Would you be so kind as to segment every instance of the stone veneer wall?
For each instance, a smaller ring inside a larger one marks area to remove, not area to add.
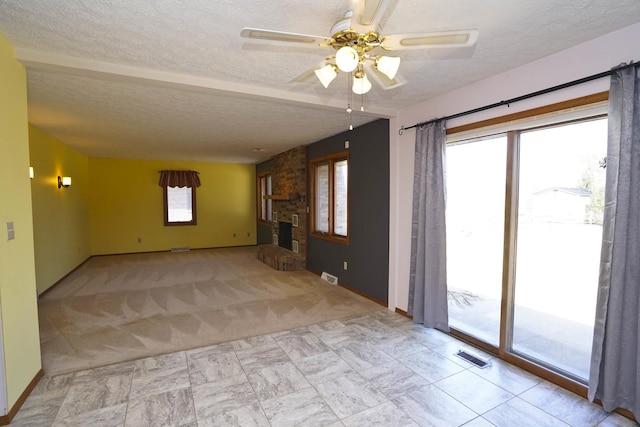
[[[305,146],[300,146],[274,156],[271,160],[272,194],[276,196],[292,195],[290,200],[273,200],[273,212],[277,214],[277,221],[291,222],[294,214],[298,214],[298,227],[292,227],[292,240],[298,241],[298,254],[306,260],[307,246],[307,215],[306,211],[307,205],[307,173],[306,169],[307,159],[307,151]],[[279,233],[278,222],[272,224],[274,235]]]

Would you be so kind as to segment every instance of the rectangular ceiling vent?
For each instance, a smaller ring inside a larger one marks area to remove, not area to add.
[[[325,272],[323,272],[321,276],[322,279],[333,285],[335,285],[338,283],[338,279],[337,277]]]
[[[186,246],[182,246],[184,247],[172,247],[171,250],[172,253],[185,252],[186,252],[190,251],[190,247]]]
[[[480,368],[485,368],[490,365],[489,361],[481,357],[466,350],[459,350],[455,355],[467,361]]]

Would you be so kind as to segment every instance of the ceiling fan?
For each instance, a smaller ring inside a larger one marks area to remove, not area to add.
[[[353,78],[352,92],[363,95],[372,88],[367,76],[372,77],[383,89],[391,89],[402,85],[406,82],[397,75],[401,58],[379,54],[383,52],[415,49],[434,48],[469,47],[476,43],[478,31],[474,29],[439,32],[432,32],[383,35],[378,30],[379,23],[391,0],[353,0],[351,4],[352,8],[344,17],[332,26],[329,37],[245,27],[241,32],[242,37],[258,40],[287,43],[314,45],[322,47],[331,47],[336,50],[335,54],[325,58],[313,71],[326,89],[340,71],[352,74]],[[303,78],[311,73],[302,73]]]

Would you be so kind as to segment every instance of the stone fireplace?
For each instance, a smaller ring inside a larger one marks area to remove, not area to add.
[[[307,206],[306,183],[306,147],[300,146],[275,156],[271,159],[272,195],[267,197],[272,200],[272,208],[274,219],[272,226],[273,244],[258,246],[258,258],[271,267],[280,270],[298,270],[306,268],[307,232],[307,217],[306,212]]]

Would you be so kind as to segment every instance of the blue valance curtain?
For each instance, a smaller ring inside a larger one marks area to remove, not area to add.
[[[445,191],[445,143],[446,137],[445,122],[441,120],[418,127],[416,134],[414,174],[410,277],[408,313],[416,323],[421,323],[428,327],[433,327],[448,332],[448,313],[446,275]]]
[[[609,95],[608,142],[602,252],[589,385],[589,400],[600,399],[605,410],[611,411],[619,407],[628,409],[640,420],[640,350],[639,346],[640,326],[640,104],[640,83],[638,66],[613,71]]]

